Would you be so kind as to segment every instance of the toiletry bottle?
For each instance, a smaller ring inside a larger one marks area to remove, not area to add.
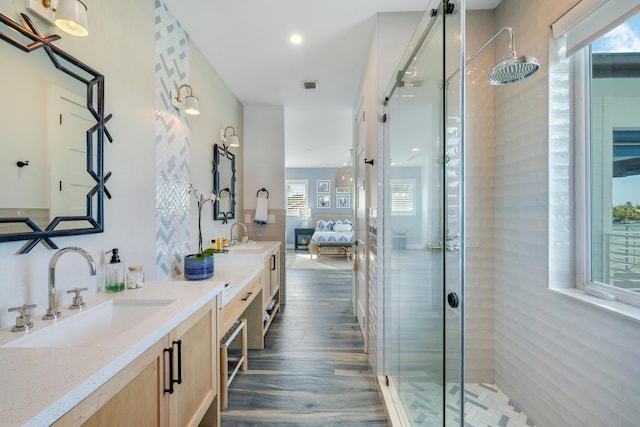
[[[105,291],[109,293],[122,291],[125,287],[125,268],[124,263],[122,263],[118,255],[118,249],[115,248],[108,252],[112,254],[110,262],[105,267]]]

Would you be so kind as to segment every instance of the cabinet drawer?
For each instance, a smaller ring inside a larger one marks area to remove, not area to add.
[[[261,291],[262,281],[262,277],[258,277],[242,290],[230,301],[223,307],[221,312],[222,322],[222,332],[223,334],[230,329],[233,324],[241,315]]]

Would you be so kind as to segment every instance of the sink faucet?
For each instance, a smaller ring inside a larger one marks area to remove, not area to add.
[[[58,260],[64,253],[71,252],[76,252],[83,256],[88,262],[90,269],[90,275],[95,276],[96,274],[96,268],[95,263],[91,255],[84,249],[77,247],[68,247],[61,249],[54,254],[49,264],[49,286],[48,290],[49,302],[49,307],[43,317],[43,320],[48,320],[55,319],[61,315],[55,304],[55,268]]]
[[[245,225],[243,223],[239,222],[236,222],[232,225],[231,230],[230,236],[231,238],[231,244],[233,245],[237,244],[238,240],[237,239],[233,239],[233,233],[235,226],[240,225],[243,229],[243,236],[247,234],[247,229]]]

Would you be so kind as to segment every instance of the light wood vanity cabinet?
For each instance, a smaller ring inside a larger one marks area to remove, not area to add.
[[[161,391],[162,352],[165,342],[158,342],[106,383],[52,425],[56,427],[68,427],[82,425],[91,427],[96,426],[124,425],[151,426],[167,425],[167,415],[164,409],[163,399]]]
[[[280,268],[279,270],[280,258],[279,247],[272,250],[270,254],[265,257],[264,262],[262,297],[263,313],[265,313],[272,300],[275,299],[276,303],[270,314],[267,323],[263,327],[263,335],[266,333],[275,315],[279,309],[280,303],[280,297],[279,293],[280,283]]]
[[[221,308],[222,326],[221,334],[224,335],[232,326],[236,320],[244,317],[247,321],[247,344],[249,349],[264,349],[264,337],[276,313],[279,309],[280,299],[280,269],[279,264],[280,260],[279,245],[264,255],[262,273],[245,286],[229,301]],[[270,314],[266,324],[264,318],[267,308],[273,298],[277,301]]]
[[[222,323],[222,334],[226,333],[231,328],[235,321],[243,317],[248,318],[249,325],[253,325],[260,322],[261,317],[260,306],[260,299],[254,302],[259,296],[263,285],[263,277],[255,278],[222,307],[221,313]],[[250,332],[249,341],[250,348],[263,348],[258,344],[261,338],[256,334]]]
[[[56,422],[54,427],[79,426],[114,426],[118,425],[143,426],[219,426],[219,414],[217,397],[218,383],[218,344],[217,321],[218,305],[216,297],[212,302],[202,307],[168,334]],[[169,374],[173,374],[173,383]]]
[[[181,383],[174,383],[174,394],[168,394],[169,406],[169,426],[197,426],[204,417],[217,396],[218,372],[218,341],[216,321],[217,305],[212,304],[204,307],[174,329],[169,335],[168,346],[180,342],[181,354],[176,355],[174,346],[174,378],[178,378],[181,373]],[[207,425],[219,425],[215,422]],[[181,365],[176,367],[176,361]]]

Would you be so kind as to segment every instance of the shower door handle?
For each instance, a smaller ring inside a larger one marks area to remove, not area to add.
[[[458,308],[460,302],[458,297],[456,293],[454,292],[450,292],[447,296],[447,301],[450,307],[453,308]]]

